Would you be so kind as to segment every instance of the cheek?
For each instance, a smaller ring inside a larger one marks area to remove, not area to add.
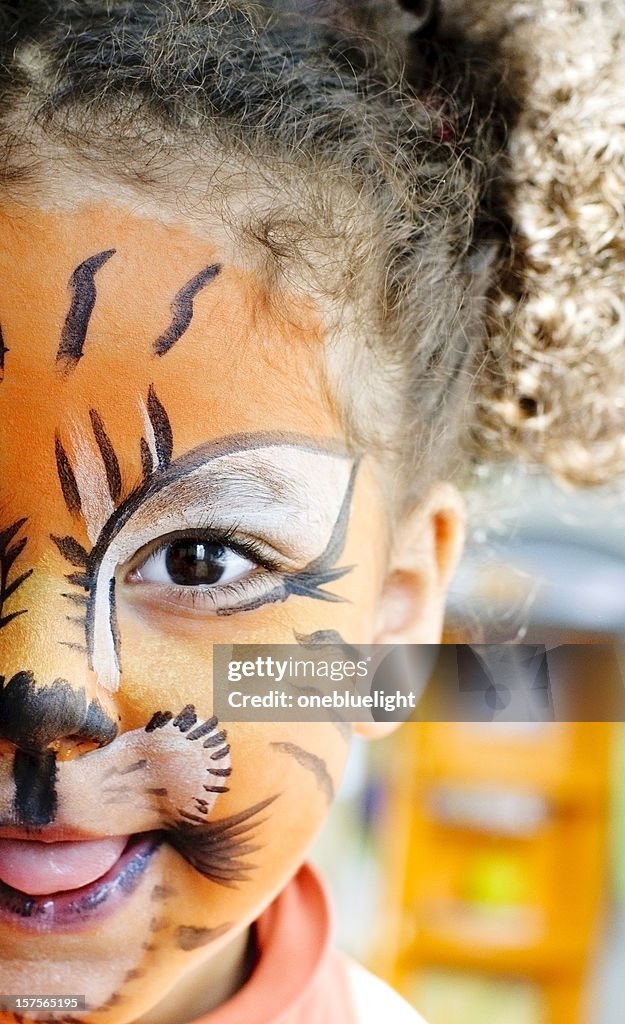
[[[213,815],[219,822],[263,801],[267,804],[255,819],[249,833],[242,834],[240,825],[219,841],[222,846],[234,839],[228,852],[230,863],[239,865],[235,884],[221,885],[197,872],[191,862],[194,854],[193,839],[189,841],[184,857],[177,849],[165,848],[162,852],[162,876],[167,882],[159,893],[155,916],[158,929],[151,941],[151,969],[172,976],[209,956],[219,955],[220,946],[257,917],[299,866],[311,841],[323,821],[343,770],[348,747],[344,736],[335,726],[324,724],[226,724],[232,751],[231,791],[221,797]]]
[[[201,876],[177,851],[167,848],[162,851],[162,876],[166,883],[158,888],[148,946],[150,975],[162,984],[166,978],[177,979],[181,973],[220,955],[221,948],[258,917],[300,865],[310,843],[327,814],[330,800],[342,774],[348,747],[344,736],[336,727],[318,723],[301,725],[228,725],[233,768],[231,793],[220,798],[218,819],[273,796],[244,842],[231,856],[245,865],[242,878],[233,885],[220,885]],[[142,977],[135,984],[146,984],[142,972],[134,972]],[[128,993],[131,998],[135,991],[131,984]]]
[[[298,836],[310,836],[327,813],[342,773],[347,752],[349,735],[346,729],[326,723],[311,722],[287,723],[234,723],[228,727],[233,751],[233,763],[237,776],[237,784],[243,788],[251,803],[271,793],[278,795],[269,817],[276,823],[287,821],[295,844]]]
[[[213,816],[223,820],[247,808],[266,803],[260,813],[251,819],[249,833],[242,835],[238,826],[230,856],[242,865],[241,876],[233,887],[218,886],[201,877],[186,863],[178,862],[180,897],[177,904],[188,918],[196,923],[208,920],[214,928],[224,919],[238,922],[252,920],[300,864],[310,843],[326,817],[344,768],[348,747],[345,733],[333,725],[318,723],[293,724],[225,723],[231,748],[232,770],[229,792],[220,797]]]
[[[259,722],[230,721],[223,717],[217,728],[226,732],[231,772],[226,780],[228,790],[219,794],[210,818],[224,819],[270,799],[272,803],[255,818],[251,842],[262,847],[262,867],[253,873],[253,885],[266,892],[284,876],[285,864],[295,868],[305,849],[326,815],[342,773],[348,746],[346,728],[325,723]],[[124,730],[141,729],[158,711],[177,715],[187,704],[193,704],[201,720],[213,716],[212,681],[212,643],[200,637],[174,637],[136,625],[132,641],[125,644],[122,684],[116,698]],[[202,796],[205,766],[201,761],[194,761],[189,753],[186,773],[198,770],[197,795]],[[154,769],[170,779],[172,767],[167,761],[167,748],[160,753],[161,765]],[[322,629],[328,619],[312,625]],[[175,772],[186,770],[177,762]]]

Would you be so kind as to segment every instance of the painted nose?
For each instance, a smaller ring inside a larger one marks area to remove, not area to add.
[[[55,563],[49,564],[50,544],[42,548],[41,556],[34,559],[18,592],[21,600],[10,606],[13,617],[0,626],[0,737],[24,750],[37,751],[51,749],[64,758],[110,742],[116,732],[117,711],[114,704],[98,685],[95,675],[90,668],[85,636],[85,605],[67,600],[71,588],[61,572],[52,572]]]
[[[109,744],[117,735],[117,726],[95,699],[88,700],[84,689],[75,689],[66,680],[57,679],[48,686],[37,687],[33,673],[22,670],[7,681],[0,675],[0,739],[10,743],[14,749],[12,771],[15,790],[13,815],[18,824],[40,827],[54,821],[57,807],[56,782],[56,761],[59,750],[70,750],[76,753]]]
[[[28,671],[20,671],[7,681],[0,675],[0,738],[8,741],[25,752],[38,753],[49,750],[58,752],[59,744],[98,747],[111,743],[117,733],[117,725],[95,698],[88,701],[84,688],[75,688],[63,679],[57,679],[49,685],[37,686],[33,673]]]

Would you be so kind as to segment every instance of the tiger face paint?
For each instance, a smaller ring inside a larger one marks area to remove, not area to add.
[[[325,317],[312,298],[292,295],[272,304],[262,280],[215,234],[113,202],[97,200],[39,209],[5,205],[0,209],[0,458],[0,989],[12,992],[85,993],[89,1009],[74,1018],[129,1023],[200,976],[211,1006],[210,979],[231,968],[247,927],[292,874],[325,814],[345,758],[345,738],[334,725],[245,724],[216,721],[211,704],[212,645],[216,642],[285,643],[330,630],[351,642],[369,641],[384,568],[386,524],[382,498],[369,462],[347,447],[324,383]]]

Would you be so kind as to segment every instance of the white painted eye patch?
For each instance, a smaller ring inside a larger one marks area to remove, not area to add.
[[[167,535],[191,530],[210,529],[211,533],[247,537],[261,543],[283,565],[285,581],[318,572],[320,582],[328,582],[322,570],[331,568],[343,549],[355,469],[353,461],[343,453],[271,440],[260,435],[244,439],[250,447],[224,450],[226,442],[206,445],[174,461],[121,503],[105,525],[90,555],[88,577],[87,644],[91,662],[101,684],[110,690],[118,689],[120,677],[120,644],[115,611],[116,573],[144,546]],[[293,590],[284,584],[282,590],[273,590],[267,601],[285,600]]]

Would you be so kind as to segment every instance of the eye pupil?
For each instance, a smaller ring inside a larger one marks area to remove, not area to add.
[[[195,586],[203,584],[212,584],[218,582],[225,570],[225,561],[227,553],[223,545],[217,542],[209,542],[190,539],[181,539],[168,545],[165,555],[165,562],[168,573],[175,584],[183,586]]]

